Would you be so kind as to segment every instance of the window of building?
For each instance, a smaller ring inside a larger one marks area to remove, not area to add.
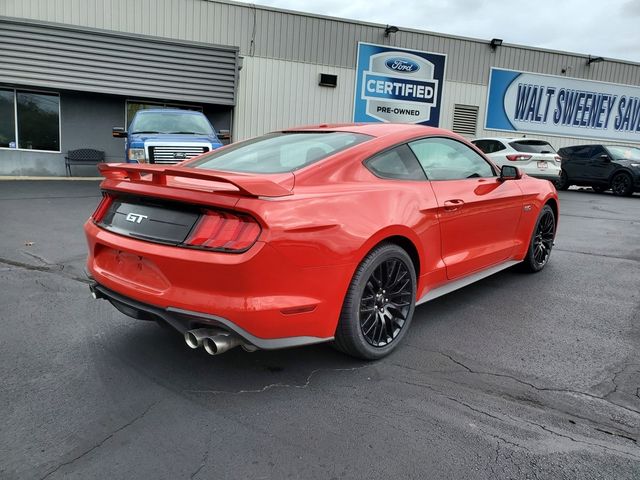
[[[437,137],[412,142],[408,144],[423,168],[429,180],[448,180],[496,176],[493,169],[480,155],[466,145],[453,139]]]
[[[12,148],[60,152],[60,102],[59,95],[54,93],[34,92],[9,89],[0,89],[0,148]]]
[[[34,93],[17,91],[16,95],[17,101],[17,114],[18,148],[25,149],[60,151],[59,105],[59,96],[46,93]]]
[[[201,112],[203,111],[202,106],[194,105],[174,104],[158,102],[136,101],[127,100],[126,105],[126,124],[128,128],[136,113],[140,110],[163,108],[174,108],[186,110],[193,110]]]
[[[14,94],[13,90],[0,89],[0,147],[12,148],[16,148],[15,135],[15,127]]]

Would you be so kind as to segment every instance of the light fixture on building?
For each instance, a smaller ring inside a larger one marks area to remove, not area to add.
[[[590,54],[589,56],[586,65],[588,66],[592,64],[593,63],[599,63],[604,61],[604,58],[602,57],[592,57]]]
[[[391,25],[387,25],[384,31],[384,36],[387,37],[392,33],[397,33],[399,30],[399,28],[395,26]]]
[[[491,49],[495,51],[497,47],[502,45],[503,44],[503,40],[502,39],[494,38],[490,41],[489,45]]]

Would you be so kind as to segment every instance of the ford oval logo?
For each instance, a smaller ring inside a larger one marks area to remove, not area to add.
[[[393,71],[404,72],[415,72],[419,70],[420,66],[415,62],[411,60],[404,58],[395,57],[388,59],[385,63],[386,67]]]

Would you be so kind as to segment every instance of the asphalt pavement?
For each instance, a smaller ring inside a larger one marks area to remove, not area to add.
[[[586,190],[561,192],[561,224],[550,262],[542,273],[531,275],[511,269],[417,308],[415,319],[403,345],[386,359],[369,363],[353,360],[324,345],[279,351],[247,353],[238,348],[216,358],[187,348],[179,334],[152,323],[129,319],[103,300],[92,300],[83,271],[86,248],[81,226],[99,201],[97,181],[0,181],[0,479],[226,479],[244,478],[359,479],[417,478],[422,479],[640,479],[640,196],[619,198]]]

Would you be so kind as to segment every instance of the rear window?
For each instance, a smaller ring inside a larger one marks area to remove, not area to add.
[[[537,140],[517,140],[509,143],[515,150],[519,152],[532,153],[556,153],[554,149],[548,142]]]
[[[286,132],[282,133],[274,133],[232,145],[220,150],[215,150],[184,166],[206,169],[246,173],[258,173],[265,174],[290,172],[319,161],[331,155],[361,143],[371,138],[367,135],[347,132]]]

